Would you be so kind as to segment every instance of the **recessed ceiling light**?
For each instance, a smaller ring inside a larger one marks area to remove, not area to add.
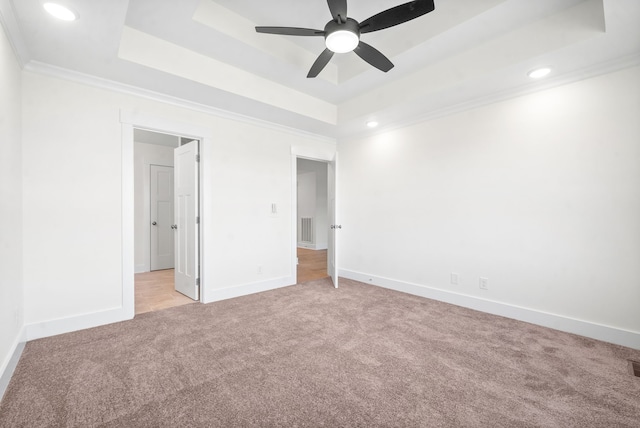
[[[529,77],[534,79],[538,79],[547,76],[551,71],[551,69],[547,67],[543,67],[545,68],[540,68],[530,71],[528,74]]]
[[[378,126],[379,124],[377,121],[373,120],[366,122],[367,127],[372,128],[374,128]]]
[[[56,3],[48,2],[43,4],[44,9],[50,14],[55,17],[61,20],[68,21],[73,21],[77,19],[78,15],[73,11],[67,7],[61,5]]]

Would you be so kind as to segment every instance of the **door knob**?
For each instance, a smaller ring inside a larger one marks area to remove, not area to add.
[[[156,226],[154,225],[157,225],[157,223],[158,222],[154,221],[153,220],[152,225]]]
[[[172,230],[173,229],[177,229],[178,228],[177,225],[173,224],[175,225],[171,225]]]

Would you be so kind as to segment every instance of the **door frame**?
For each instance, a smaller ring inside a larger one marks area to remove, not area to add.
[[[208,276],[207,267],[203,262],[207,249],[207,243],[204,237],[207,226],[207,218],[205,214],[211,212],[211,198],[202,198],[209,188],[205,183],[212,181],[207,179],[210,174],[206,159],[213,140],[211,129],[129,109],[120,109],[122,153],[122,306],[127,318],[133,318],[135,314],[134,253],[134,128],[192,138],[200,141],[199,196],[200,209],[199,213],[201,220],[199,231],[200,295],[200,301],[207,303],[206,281]]]
[[[293,284],[297,284],[297,159],[303,159],[326,163],[328,164],[334,160],[337,155],[337,150],[329,152],[320,152],[303,147],[291,147],[291,154],[292,187],[291,220],[292,227],[291,240],[292,242],[291,247],[292,251],[291,262],[291,271],[293,275]],[[335,183],[336,193],[337,195],[337,183]],[[336,265],[336,271],[338,270]]]

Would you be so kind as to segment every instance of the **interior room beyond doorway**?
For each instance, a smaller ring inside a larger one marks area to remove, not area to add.
[[[175,290],[174,217],[174,151],[194,139],[134,128],[134,215],[135,313],[139,314],[195,302],[191,299]]]
[[[313,160],[298,158],[297,163],[297,255],[298,259],[297,272],[297,283],[300,283],[329,276],[327,268],[327,253],[329,221],[328,216],[328,174],[327,163]]]

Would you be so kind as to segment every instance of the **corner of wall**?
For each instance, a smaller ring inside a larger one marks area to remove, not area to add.
[[[9,385],[12,376],[17,366],[23,351],[26,344],[25,335],[25,329],[23,328],[11,349],[5,361],[0,368],[0,401],[1,401]]]
[[[134,315],[127,308],[121,307],[99,312],[74,316],[26,325],[25,328],[24,336],[27,341],[43,338],[100,326],[132,319]]]

